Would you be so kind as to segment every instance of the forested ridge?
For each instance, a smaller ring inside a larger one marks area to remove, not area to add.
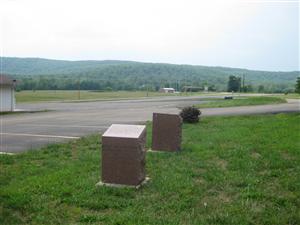
[[[231,75],[245,77],[245,84],[253,87],[253,90],[257,90],[259,86],[264,86],[264,91],[269,92],[276,92],[293,91],[299,71],[285,72],[257,71],[244,69],[221,67],[198,66],[156,63],[145,63],[129,61],[106,60],[102,61],[75,61],[55,60],[36,58],[23,58],[1,57],[1,72],[8,74],[19,80],[18,89],[25,90],[38,89],[42,90],[57,89],[61,89],[69,90],[81,88],[87,90],[141,90],[146,89],[153,90],[157,90],[161,87],[173,87],[180,90],[185,86],[190,86],[201,87],[208,86],[211,90],[224,91],[227,87],[228,77]]]

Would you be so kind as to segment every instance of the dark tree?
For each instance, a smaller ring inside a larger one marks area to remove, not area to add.
[[[263,93],[265,88],[264,89],[264,85],[259,85],[258,90],[259,93]]]
[[[232,91],[236,92],[240,91],[241,85],[241,78],[239,77],[234,76],[230,76],[229,78],[227,90],[228,92],[232,92]]]
[[[248,84],[250,85],[245,85],[243,89],[243,92],[253,92],[253,89],[252,85]]]
[[[300,94],[300,77],[298,77],[297,80],[295,91],[296,93]]]
[[[208,91],[216,91],[217,90],[215,86],[216,85],[211,85],[209,86],[208,87]]]

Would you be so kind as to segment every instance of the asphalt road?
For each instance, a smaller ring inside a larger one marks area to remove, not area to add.
[[[132,100],[106,101],[84,102],[67,102],[24,104],[17,105],[18,108],[26,110],[42,110],[46,109],[52,111],[36,113],[26,113],[2,116],[0,122],[0,152],[7,152],[14,153],[32,149],[36,149],[49,143],[60,142],[66,141],[90,134],[104,132],[112,123],[129,124],[139,124],[152,119],[152,112],[173,113],[178,113],[180,107],[201,103],[203,98],[208,98],[207,95],[202,97],[166,97]],[[292,100],[288,103],[273,105],[253,106],[222,108],[206,109],[202,109],[202,116],[221,115],[236,115],[247,114],[268,113],[291,112],[299,111],[299,100]],[[217,98],[221,96],[209,96],[212,98]]]

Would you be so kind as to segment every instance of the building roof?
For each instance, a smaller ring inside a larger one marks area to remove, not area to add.
[[[0,85],[5,85],[3,84],[8,85],[13,85],[15,82],[15,80],[11,79],[12,78],[8,76],[3,74],[0,74]]]
[[[161,88],[164,90],[176,90],[173,88]]]

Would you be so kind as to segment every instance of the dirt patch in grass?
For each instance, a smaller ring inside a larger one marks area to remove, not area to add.
[[[281,155],[283,159],[288,160],[294,160],[295,158],[286,151],[282,151],[284,152],[281,152]]]
[[[259,159],[261,156],[261,154],[255,151],[252,151],[251,153],[251,157],[254,159]]]
[[[228,165],[228,162],[225,160],[218,157],[213,158],[211,161],[210,159],[210,163],[214,165],[218,168],[222,170],[226,170]]]

